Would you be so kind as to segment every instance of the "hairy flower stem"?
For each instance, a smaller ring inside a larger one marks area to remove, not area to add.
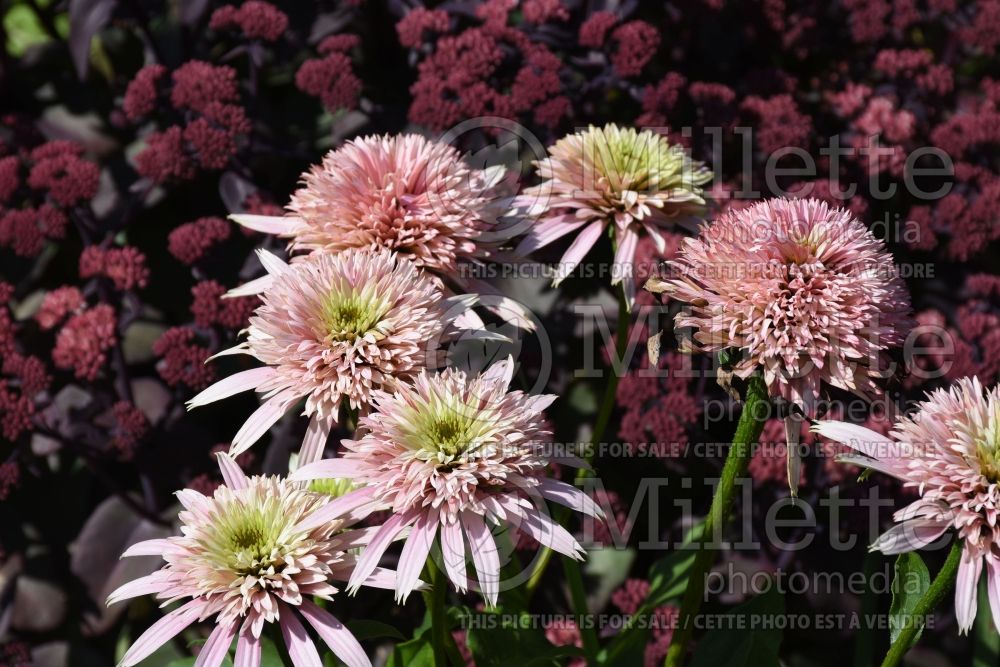
[[[913,643],[917,634],[923,626],[921,619],[932,613],[941,601],[954,586],[962,554],[963,546],[962,540],[956,538],[944,564],[925,593],[920,599],[910,615],[909,621],[902,630],[890,647],[882,663],[882,667],[894,667],[900,664],[902,659]]]
[[[745,476],[751,457],[751,445],[758,441],[768,415],[765,407],[768,401],[767,389],[762,379],[755,375],[749,382],[743,408],[730,449],[723,468],[720,481],[704,523],[700,547],[696,554],[688,579],[678,619],[678,626],[673,635],[664,663],[666,667],[680,667],[683,663],[688,643],[694,628],[694,622],[703,601],[706,576],[715,559],[716,553],[711,544],[716,534],[724,526],[736,495],[737,480]]]
[[[615,357],[612,361],[607,384],[590,439],[590,446],[583,454],[583,458],[590,464],[590,456],[597,444],[601,442],[614,410],[616,395],[620,372],[624,372],[625,356],[629,336],[631,316],[623,291],[618,291],[618,313]],[[534,570],[526,585],[525,592],[525,603],[527,604],[540,584],[553,553],[551,549],[543,547]],[[554,518],[557,523],[563,524],[569,516],[569,509],[561,505],[555,513]],[[592,471],[581,467],[575,475],[575,483],[579,484],[584,478],[590,475]],[[567,563],[567,567],[579,567],[574,563]]]

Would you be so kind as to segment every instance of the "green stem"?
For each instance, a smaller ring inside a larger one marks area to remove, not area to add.
[[[923,625],[921,619],[931,614],[941,601],[954,586],[962,554],[963,545],[961,540],[955,539],[945,562],[928,589],[915,606],[910,617],[911,622],[907,623],[890,647],[881,667],[894,667],[900,664],[903,657],[910,648]]]
[[[619,291],[618,296],[619,303],[616,338],[616,359],[612,360],[609,377],[587,449],[584,453],[583,459],[590,463],[591,454],[597,444],[601,442],[614,410],[619,378],[614,365],[624,363],[629,335],[631,316],[623,291]],[[551,549],[542,547],[536,566],[525,587],[525,604],[527,605],[540,584],[553,553]],[[557,523],[562,524],[569,518],[569,509],[560,505],[553,517]],[[581,468],[576,471],[575,482],[578,483],[592,472],[585,468]]]
[[[447,584],[432,560],[428,559],[425,570],[430,589],[423,591],[424,599],[431,616],[431,635],[435,667],[447,667],[445,634],[448,634],[445,615],[445,596],[447,588]]]
[[[705,521],[702,535],[688,579],[680,610],[677,629],[674,631],[665,661],[666,667],[681,667],[685,656],[688,642],[695,626],[693,622],[699,611],[703,600],[706,575],[714,562],[716,553],[710,546],[716,534],[724,526],[735,497],[737,480],[745,476],[751,456],[752,444],[758,441],[767,417],[767,410],[763,409],[768,400],[766,387],[761,377],[753,376],[749,382],[743,408],[730,449],[723,468],[721,477]]]
[[[578,620],[583,646],[586,656],[587,664],[591,666],[596,665],[596,656],[600,648],[599,641],[594,625],[588,617],[589,613],[582,575],[578,562],[572,559],[563,557],[564,569],[574,613]]]

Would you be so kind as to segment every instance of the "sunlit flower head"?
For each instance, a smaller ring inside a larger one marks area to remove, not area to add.
[[[920,549],[934,542],[951,528],[963,542],[963,551],[958,570],[955,604],[960,633],[971,630],[976,615],[978,583],[984,568],[988,576],[989,598],[994,622],[1000,632],[1000,536],[1000,526],[996,520],[1000,511],[1000,386],[985,391],[977,378],[963,378],[948,389],[939,389],[929,394],[913,414],[900,418],[888,437],[857,425],[831,421],[819,421],[813,429],[824,436],[848,446],[858,453],[839,457],[842,462],[867,467],[897,478],[920,493],[920,498],[895,514],[896,525],[885,533],[872,545],[872,549],[891,555]]]
[[[519,200],[527,215],[538,217],[519,247],[518,253],[528,253],[572,232],[580,230],[561,260],[554,284],[558,284],[568,276],[603,235],[606,229],[613,226],[616,249],[612,285],[622,282],[629,302],[633,301],[635,289],[632,267],[639,237],[644,232],[651,236],[660,252],[666,251],[666,241],[659,228],[678,223],[689,223],[705,212],[702,186],[711,179],[711,172],[700,163],[691,160],[680,145],[672,144],[661,134],[608,124],[602,128],[593,127],[564,137],[549,149],[549,156],[536,164],[542,183],[526,190]]]
[[[234,437],[232,454],[240,453],[257,441],[278,419],[304,399],[304,414],[313,418],[300,456],[303,464],[319,457],[332,424],[336,422],[342,403],[363,412],[368,410],[374,390],[394,391],[400,383],[409,381],[431,362],[449,320],[461,315],[460,298],[444,299],[435,282],[410,263],[385,250],[351,250],[335,254],[319,253],[289,265],[268,253],[260,253],[268,274],[258,285],[263,303],[250,319],[246,341],[229,352],[250,354],[266,366],[238,373],[213,385],[188,402],[192,408],[253,388],[263,396],[263,403]]]
[[[436,538],[440,541],[445,573],[459,590],[466,590],[466,541],[483,594],[494,605],[499,591],[500,563],[498,549],[488,524],[503,524],[521,529],[544,545],[573,558],[581,558],[582,548],[567,530],[547,517],[545,499],[598,517],[602,514],[592,500],[576,487],[544,476],[546,466],[555,459],[546,456],[550,433],[545,429],[543,411],[555,396],[532,396],[519,391],[508,391],[514,363],[510,360],[495,365],[481,375],[469,375],[451,368],[439,374],[422,373],[411,386],[401,386],[394,395],[379,393],[374,402],[377,410],[360,420],[361,439],[343,442],[346,449],[340,458],[320,461],[296,471],[292,478],[348,477],[362,487],[342,497],[368,499],[393,511],[361,555],[348,589],[364,581],[391,541],[410,527],[399,563],[396,590],[398,598],[405,598],[412,589]]]
[[[108,605],[143,595],[155,595],[165,606],[174,602],[184,603],[161,618],[139,637],[121,660],[119,667],[136,665],[194,622],[214,618],[215,627],[201,651],[198,663],[201,667],[219,667],[227,657],[231,643],[236,639],[235,665],[259,667],[261,659],[261,637],[265,624],[277,623],[295,664],[321,664],[318,653],[303,624],[302,618],[341,660],[352,667],[371,665],[364,649],[339,620],[311,600],[315,598],[330,600],[338,590],[329,581],[346,579],[355,566],[356,557],[347,551],[366,543],[372,532],[367,529],[348,529],[359,517],[348,508],[341,513],[324,495],[308,491],[303,484],[274,477],[247,477],[227,454],[218,455],[225,482],[209,497],[188,488],[176,494],[184,509],[180,513],[181,535],[141,542],[130,547],[122,556],[161,556],[167,563],[159,570],[122,586],[109,596]],[[379,570],[361,583],[378,587],[392,585],[393,572]]]
[[[387,248],[411,260],[418,266],[449,279],[454,278],[460,264],[488,257],[494,246],[484,238],[496,222],[498,197],[495,188],[503,170],[478,170],[467,165],[455,147],[414,134],[357,138],[328,153],[322,162],[303,175],[303,186],[291,197],[287,217],[233,216],[238,223],[290,239],[290,250],[336,252],[351,248]]]
[[[728,351],[735,358],[733,372],[742,379],[761,371],[771,395],[780,397],[799,407],[806,417],[814,417],[822,383],[868,396],[880,392],[875,380],[884,372],[887,350],[902,343],[911,325],[908,294],[883,243],[847,212],[815,199],[771,199],[743,209],[731,210],[702,229],[699,237],[685,239],[675,260],[670,263],[670,276],[651,279],[647,287],[690,305],[676,316],[675,326],[694,329],[690,348],[709,353]],[[800,414],[786,420],[790,456],[797,451]],[[794,492],[799,477],[797,456],[790,459],[789,481]]]

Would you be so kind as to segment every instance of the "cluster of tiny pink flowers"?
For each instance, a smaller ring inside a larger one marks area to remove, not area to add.
[[[259,39],[268,42],[273,42],[279,39],[287,30],[289,21],[286,14],[270,3],[259,0],[248,0],[237,7],[230,4],[217,9],[212,13],[209,23],[209,27],[214,30],[238,29],[245,38],[251,40]]]
[[[100,303],[72,316],[58,332],[52,354],[52,358],[56,367],[65,370],[72,370],[76,378],[94,381],[106,363],[108,351],[117,345],[117,322],[114,308],[108,304]]]
[[[159,359],[156,368],[161,378],[170,386],[183,385],[193,390],[203,389],[216,379],[216,375],[214,367],[203,362],[212,354],[212,350],[198,342],[197,334],[192,329],[184,327],[172,327],[163,333],[152,346],[152,351]]]
[[[79,274],[83,278],[103,277],[109,279],[118,290],[132,290],[146,287],[149,277],[145,255],[135,247],[129,246],[105,248],[98,246],[88,246],[82,251],[79,261]]]
[[[193,221],[182,224],[171,231],[168,237],[168,249],[171,255],[183,263],[189,265],[194,264],[205,257],[208,252],[219,243],[228,239],[231,233],[231,225],[223,219],[216,217],[203,217]]]
[[[321,57],[305,60],[296,73],[295,80],[297,88],[306,94],[319,99],[327,110],[334,112],[344,109],[353,109],[357,104],[362,88],[362,83],[353,70],[353,62],[349,54],[351,50],[357,47],[360,41],[355,35],[343,34],[328,37],[321,42],[317,49]]]

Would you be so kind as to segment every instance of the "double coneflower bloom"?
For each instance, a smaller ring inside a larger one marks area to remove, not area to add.
[[[307,624],[348,667],[370,667],[370,661],[360,644],[338,619],[310,599],[330,599],[339,591],[329,581],[347,579],[355,568],[357,558],[349,551],[365,544],[371,538],[371,530],[350,528],[361,516],[352,512],[324,513],[322,522],[315,521],[318,511],[331,505],[327,496],[307,490],[303,484],[275,477],[247,477],[227,454],[218,455],[224,482],[210,497],[188,488],[176,494],[184,509],[180,512],[181,536],[144,541],[130,547],[122,556],[161,556],[166,562],[162,569],[122,586],[107,599],[110,604],[150,593],[163,601],[164,606],[177,602],[184,603],[163,616],[138,638],[121,660],[119,667],[135,665],[195,622],[215,617],[215,627],[198,655],[198,667],[219,667],[227,656],[231,645],[236,639],[235,666],[258,667],[261,661],[261,636],[267,623],[277,624],[293,662],[297,665],[322,665],[316,648],[306,629]],[[391,571],[370,569],[360,585],[391,587],[394,577]]]
[[[950,388],[933,391],[913,414],[900,419],[888,437],[857,425],[823,420],[813,427],[817,433],[850,447],[856,454],[839,457],[842,461],[866,467],[893,476],[918,491],[920,498],[895,514],[896,525],[880,537],[871,548],[887,554],[897,554],[922,548],[936,541],[951,529],[964,543],[958,569],[955,599],[955,610],[960,632],[968,632],[972,627],[977,611],[977,589],[982,573],[986,572],[992,617],[1000,632],[1000,527],[997,520],[1000,513],[1000,386],[986,392],[977,378],[965,378]]]
[[[361,439],[344,441],[345,452],[338,458],[316,462],[293,472],[291,479],[348,478],[363,485],[338,499],[343,506],[373,509],[386,506],[393,512],[364,549],[349,583],[350,590],[364,584],[391,542],[410,529],[398,564],[397,599],[404,599],[414,587],[436,539],[440,544],[444,571],[458,590],[467,590],[466,553],[472,557],[481,591],[492,605],[498,600],[501,563],[490,525],[503,525],[519,529],[553,550],[579,560],[583,549],[570,533],[548,516],[546,500],[598,517],[604,515],[594,502],[576,487],[544,476],[550,462],[579,463],[571,458],[554,457],[548,448],[552,435],[545,429],[543,411],[556,397],[552,395],[533,395],[508,390],[515,364],[509,359],[476,376],[452,369],[437,374],[423,373],[410,385],[402,385],[394,394],[379,392],[373,401],[377,410],[359,421]]]
[[[773,199],[744,208],[731,210],[703,228],[697,238],[685,239],[675,260],[669,263],[670,275],[651,279],[646,287],[689,305],[676,317],[675,326],[693,330],[688,348],[711,353],[732,352],[734,375],[745,379],[760,371],[772,396],[784,399],[793,409],[785,421],[788,446],[790,487],[795,493],[799,478],[798,444],[802,417],[814,418],[823,383],[868,397],[880,391],[877,380],[886,374],[888,350],[901,344],[910,327],[908,294],[883,243],[847,212],[815,199]]]

